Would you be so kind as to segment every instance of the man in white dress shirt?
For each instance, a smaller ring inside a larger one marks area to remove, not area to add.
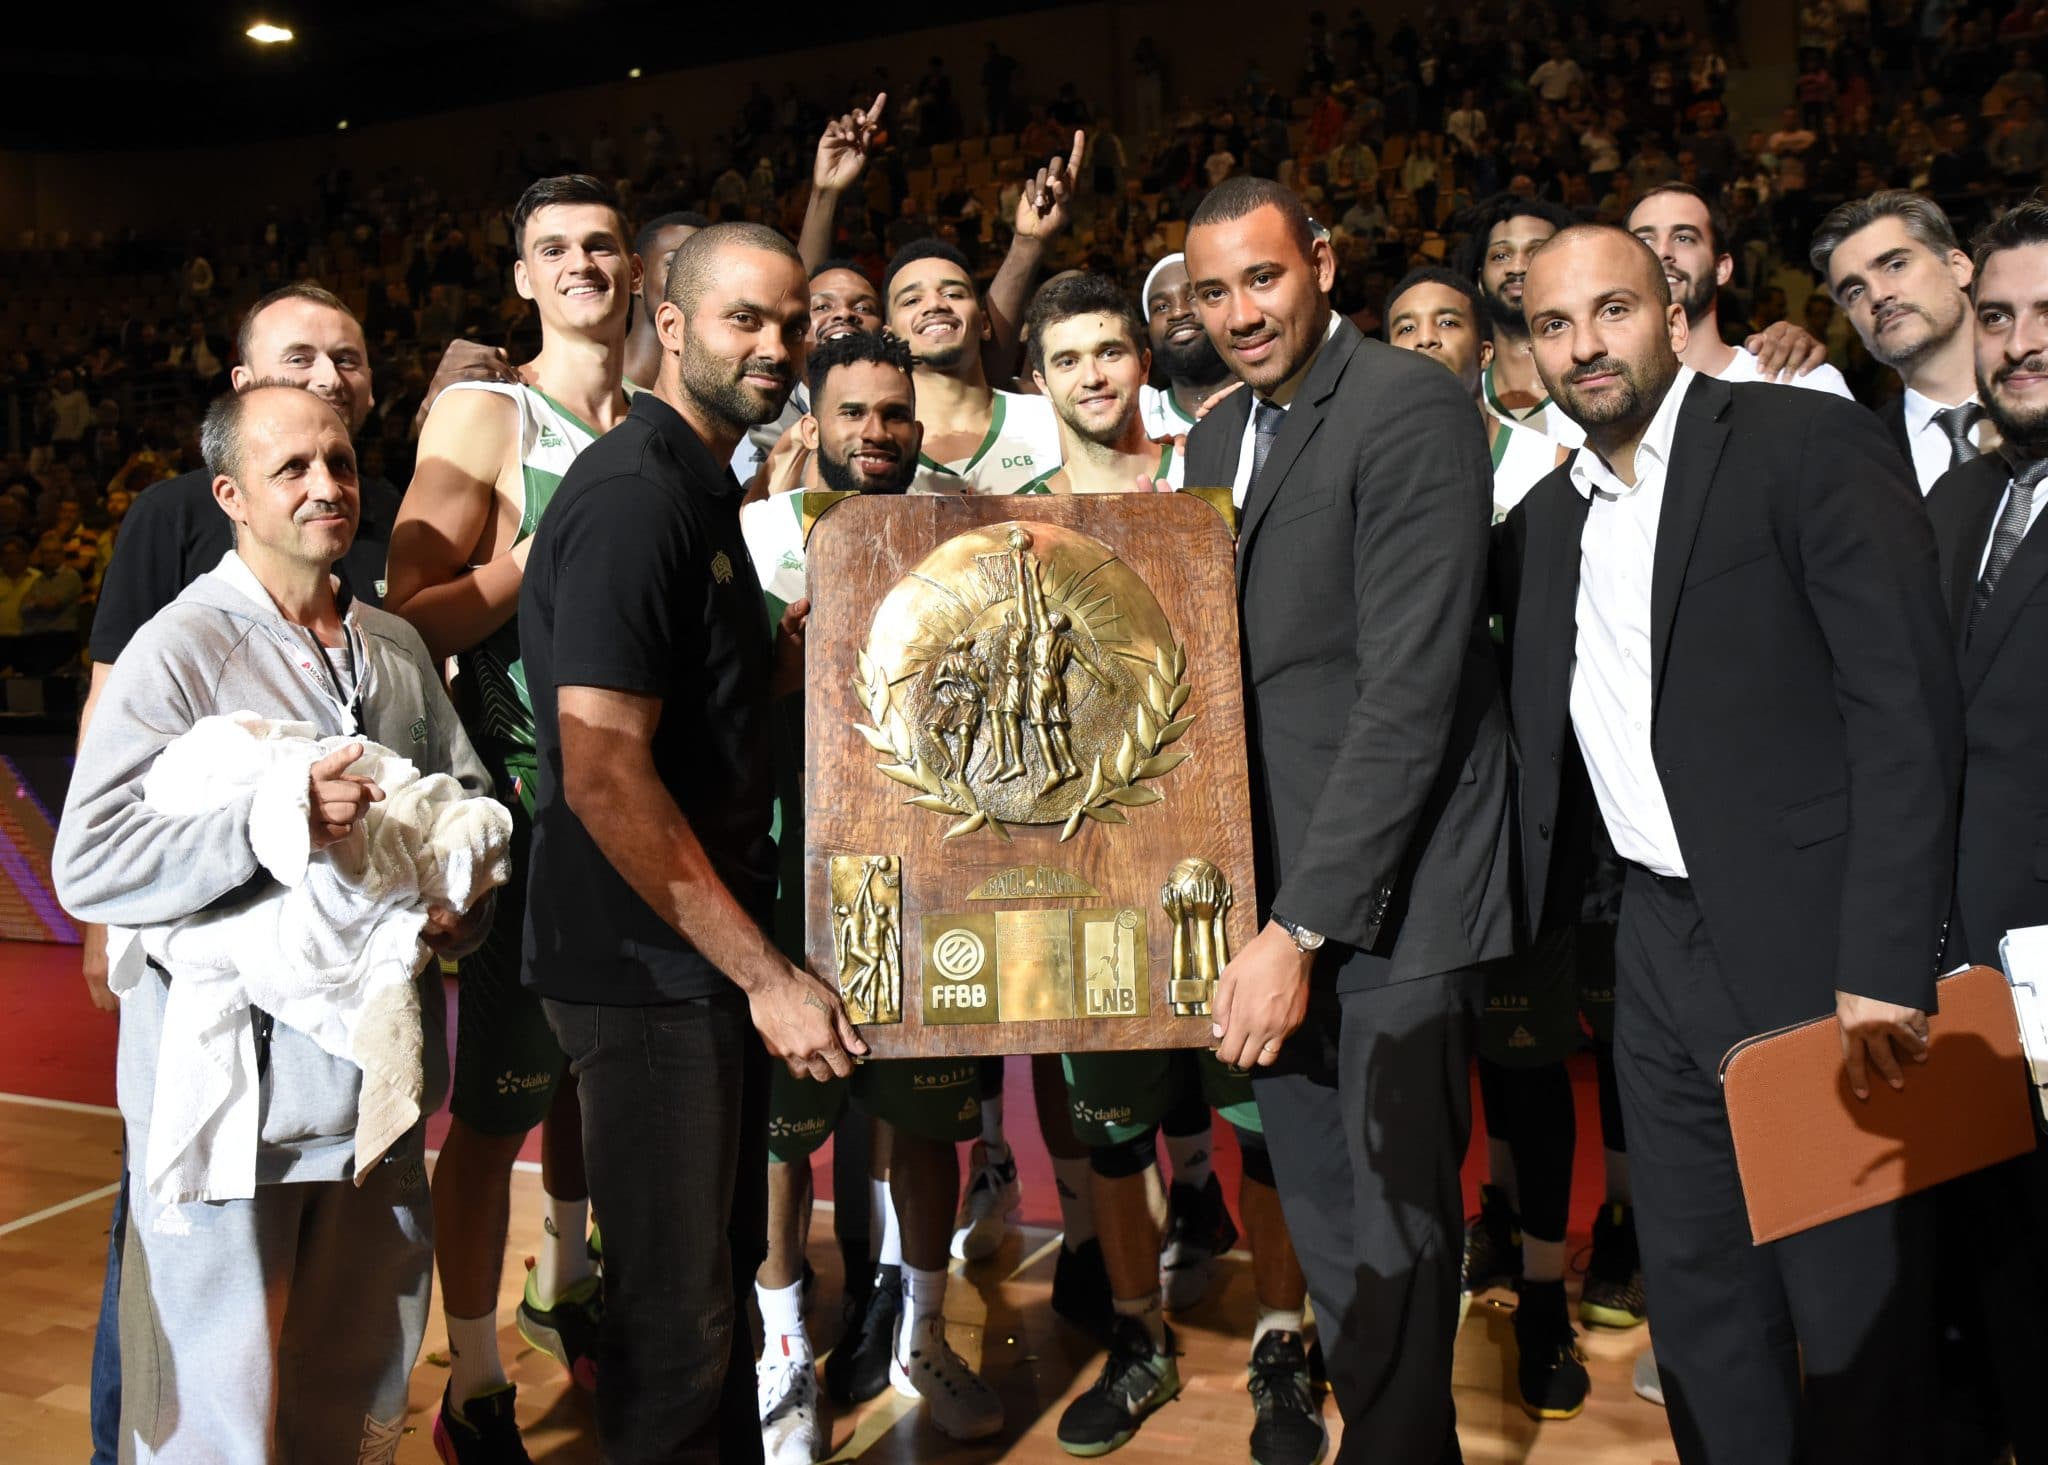
[[[1992,445],[1996,434],[1985,419],[1974,377],[1974,336],[1969,295],[1974,270],[1942,208],[1925,196],[1901,190],[1886,190],[1841,205],[1827,215],[1813,237],[1810,260],[1874,357],[1898,372],[1906,391],[1878,414],[1911,464],[1923,495],[1951,468],[1974,459]]]
[[[1718,1072],[1723,1054],[1755,1033],[1833,1016],[1854,1104],[1925,1056],[1949,882],[1961,764],[1961,701],[1932,533],[1904,465],[1870,415],[1829,397],[1712,380],[1683,364],[1688,324],[1656,254],[1623,230],[1576,225],[1533,255],[1524,296],[1537,367],[1559,405],[1588,431],[1587,448],[1523,499],[1500,531],[1511,644],[1511,705],[1522,756],[1523,908],[1536,912],[1585,852],[1571,826],[1592,808],[1627,867],[1616,945],[1615,1057],[1662,1382],[1682,1465],[1724,1461],[1923,1462],[1932,1458],[1932,1215],[1923,1195],[1827,1222],[1763,1247],[1752,1244]]]

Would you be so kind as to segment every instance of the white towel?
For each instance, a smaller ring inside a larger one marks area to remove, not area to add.
[[[252,789],[250,844],[279,887],[247,905],[110,936],[110,985],[124,994],[141,979],[140,949],[170,973],[144,1172],[149,1191],[161,1204],[253,1196],[259,1112],[252,1006],[315,1041],[323,1050],[362,1069],[354,1171],[359,1184],[385,1151],[419,1120],[423,1092],[422,1030],[415,979],[430,954],[420,938],[430,905],[466,909],[509,876],[510,815],[496,800],[469,796],[449,774],[427,775],[388,748],[354,737],[313,738],[310,724],[270,721],[244,712],[203,719],[163,750],[143,782],[144,799],[161,812],[182,813],[222,806]],[[349,771],[371,778],[386,794],[349,837],[317,853],[310,851],[308,770],[322,756],[353,741],[366,750]]]

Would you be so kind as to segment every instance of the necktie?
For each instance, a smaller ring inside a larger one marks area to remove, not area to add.
[[[1934,414],[1932,420],[1949,440],[1951,451],[1951,469],[1980,457],[1981,451],[1972,440],[1970,434],[1975,425],[1984,416],[1984,409],[1979,403],[1971,402],[1943,409]]]
[[[1971,634],[1983,610],[1992,598],[1999,580],[2027,531],[2036,487],[2048,473],[2048,458],[2017,464],[2004,508],[1997,523],[1982,574],[1975,588],[1966,635]]]
[[[1247,497],[1258,482],[1285,417],[1285,409],[1261,399],[1255,403],[1254,420],[1253,470],[1247,485]]]

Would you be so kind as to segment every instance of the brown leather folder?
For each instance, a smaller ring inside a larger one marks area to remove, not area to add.
[[[2035,1140],[2029,1076],[2010,988],[2002,973],[1980,965],[1945,976],[1938,984],[1938,1010],[1929,1020],[1930,1052],[1926,1063],[1903,1063],[1904,1089],[1897,1092],[1872,1072],[1868,1100],[1858,1100],[1848,1085],[1836,1020],[1831,1016],[1753,1037],[1731,1049],[1721,1063],[1721,1078],[1754,1242],[1760,1245],[1924,1189],[2032,1150]]]

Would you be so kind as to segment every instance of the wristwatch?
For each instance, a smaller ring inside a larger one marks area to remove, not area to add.
[[[1276,913],[1272,915],[1271,920],[1291,937],[1298,950],[1304,953],[1313,953],[1325,945],[1325,937],[1285,918]]]

